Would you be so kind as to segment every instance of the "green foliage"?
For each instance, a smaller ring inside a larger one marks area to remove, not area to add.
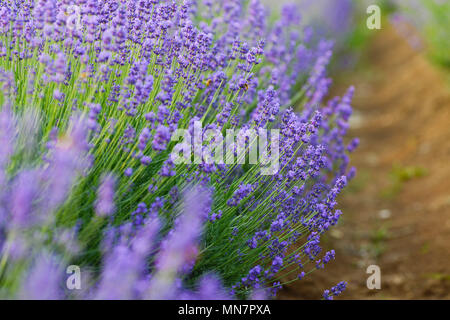
[[[425,168],[416,166],[406,166],[394,165],[390,173],[390,185],[382,191],[382,197],[387,198],[393,198],[399,194],[403,188],[403,184],[411,180],[425,176],[427,172]]]

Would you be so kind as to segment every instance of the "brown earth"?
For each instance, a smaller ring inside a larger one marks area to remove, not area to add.
[[[341,223],[324,239],[326,248],[336,249],[336,259],[323,270],[313,272],[310,276],[287,287],[279,295],[279,299],[319,299],[323,291],[342,280],[348,281],[348,289],[337,299],[450,299],[450,85],[443,74],[420,52],[414,51],[391,27],[377,33],[365,55],[363,66],[341,81],[337,81],[334,92],[342,94],[346,85],[352,83],[356,85],[355,110],[350,135],[361,138],[361,145],[352,156],[352,164],[358,168],[358,174],[338,201],[344,213]],[[381,272],[381,290],[369,290],[366,285],[367,277],[366,268],[371,264],[379,265]]]

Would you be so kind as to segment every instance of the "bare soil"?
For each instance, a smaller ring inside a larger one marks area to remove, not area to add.
[[[361,145],[352,156],[352,163],[358,170],[357,176],[339,200],[339,205],[344,213],[341,223],[324,239],[326,249],[332,248],[336,249],[336,259],[323,270],[316,270],[310,276],[287,287],[279,295],[279,299],[316,299],[321,297],[323,290],[343,280],[348,281],[348,289],[337,299],[450,299],[450,85],[443,73],[428,60],[422,52],[415,51],[390,26],[375,35],[364,57],[365,66],[337,81],[334,90],[336,94],[342,94],[346,86],[353,83],[356,87],[356,95],[354,101],[355,112],[350,135],[361,138]],[[377,264],[381,270],[381,290],[369,290],[365,282],[370,275],[366,273],[367,266]]]

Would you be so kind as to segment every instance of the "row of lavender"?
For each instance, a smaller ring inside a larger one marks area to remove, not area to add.
[[[320,241],[322,235],[338,221],[341,212],[335,209],[337,196],[356,171],[348,168],[348,155],[357,145],[357,141],[344,142],[351,110],[352,87],[344,96],[325,101],[331,82],[326,70],[332,54],[332,42],[314,37],[309,28],[306,33],[300,28],[301,16],[295,6],[284,6],[279,20],[269,23],[269,12],[256,0],[177,1],[147,0],[21,0],[0,3],[0,140],[0,298],[88,298],[121,299],[234,298],[265,297],[276,292],[287,279],[301,279],[314,270],[323,268],[334,256],[334,251],[322,252]],[[193,130],[195,121],[201,121],[204,130],[255,129],[280,129],[280,171],[270,176],[260,174],[261,164],[175,164],[170,155],[176,143],[171,138],[176,129]],[[82,284],[74,291],[66,281],[67,266],[80,266]],[[343,283],[324,293],[330,299],[346,288]]]

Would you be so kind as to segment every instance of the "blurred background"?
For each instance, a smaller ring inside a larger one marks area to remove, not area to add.
[[[343,94],[350,84],[356,87],[351,125],[351,138],[359,136],[360,146],[352,156],[352,164],[358,168],[358,175],[338,202],[344,214],[341,223],[324,239],[327,246],[336,250],[336,260],[328,266],[326,271],[318,270],[309,277],[285,288],[278,296],[282,299],[316,298],[324,290],[343,280],[348,281],[348,289],[338,299],[450,299],[450,1],[442,0],[377,1],[327,0],[297,0],[303,12],[303,22],[317,30],[315,37],[326,36],[335,40],[335,55],[331,71],[334,82],[331,96]],[[377,4],[381,13],[381,30],[369,30],[367,26],[367,6]],[[381,289],[368,290],[366,282],[369,275],[366,271],[369,265],[378,265],[381,272]],[[262,0],[270,7],[274,8],[288,2],[283,0]]]

